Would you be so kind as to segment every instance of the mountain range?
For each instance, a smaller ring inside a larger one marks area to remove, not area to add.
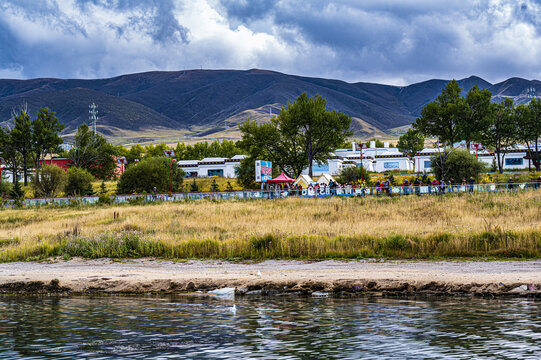
[[[72,134],[81,123],[88,121],[88,106],[93,102],[97,103],[99,113],[98,130],[113,140],[146,141],[174,136],[178,137],[187,136],[196,137],[229,136],[235,132],[235,125],[249,119],[263,121],[269,120],[269,114],[276,114],[288,101],[293,102],[300,93],[306,92],[310,95],[319,94],[326,99],[328,108],[349,114],[352,118],[352,128],[357,136],[370,135],[375,131],[384,132],[411,124],[420,114],[422,108],[439,94],[449,80],[434,79],[406,86],[396,86],[362,82],[350,83],[338,80],[297,76],[266,70],[253,69],[244,71],[232,70],[195,70],[164,72],[160,71],[132,74],[105,79],[62,79],[46,78],[23,80],[0,79],[0,124],[8,124],[14,113],[24,105],[33,117],[41,107],[48,107],[57,113],[58,118],[66,125],[65,134]],[[464,92],[476,85],[480,88],[488,88],[493,94],[493,100],[498,101],[510,96],[520,103],[527,102],[533,96],[541,96],[541,81],[512,78],[493,85],[480,77],[472,76],[458,81]]]

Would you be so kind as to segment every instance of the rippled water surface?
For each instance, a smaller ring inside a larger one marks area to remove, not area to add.
[[[231,300],[183,296],[161,297],[28,297],[0,296],[0,359],[34,358],[93,358],[199,358],[222,359],[261,358],[299,359],[316,358],[325,359],[394,358],[398,359],[441,358],[464,359],[481,358],[540,359],[541,355],[541,302],[528,299],[498,300],[444,298],[400,299],[381,298],[335,299],[276,298]]]

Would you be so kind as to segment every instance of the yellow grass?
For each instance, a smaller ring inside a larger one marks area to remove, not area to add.
[[[16,251],[35,255],[35,246],[42,244],[55,244],[78,237],[96,239],[104,235],[121,236],[126,233],[137,234],[138,238],[174,246],[191,241],[211,241],[232,244],[236,247],[251,246],[249,240],[260,239],[270,236],[269,242],[295,238],[317,243],[322,248],[315,253],[327,256],[336,251],[336,239],[350,239],[347,252],[335,255],[349,257],[366,247],[371,248],[378,240],[407,242],[398,246],[398,251],[423,246],[424,242],[443,236],[450,253],[439,251],[436,255],[446,255],[464,250],[464,255],[479,255],[468,242],[477,237],[497,242],[499,247],[488,247],[484,250],[527,251],[528,256],[538,256],[541,245],[541,191],[530,191],[507,194],[468,194],[444,196],[352,199],[343,198],[236,201],[200,201],[151,205],[71,208],[49,208],[0,211],[0,260],[10,260]],[[422,252],[408,252],[409,256],[431,256],[425,248]]]

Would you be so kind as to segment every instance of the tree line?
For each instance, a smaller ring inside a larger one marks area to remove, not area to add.
[[[46,154],[52,152],[57,153],[63,140],[58,133],[64,129],[64,124],[60,123],[54,113],[46,107],[40,109],[36,117],[32,119],[25,110],[21,110],[13,119],[13,126],[9,126],[0,128],[0,155],[6,163],[7,168],[11,170],[13,175],[14,179],[18,179],[20,169],[22,169],[24,185],[27,185],[29,176],[27,168],[32,167],[38,169]]]
[[[175,147],[169,146],[163,142],[155,145],[153,144],[146,145],[136,144],[129,148],[120,145],[117,147],[119,155],[126,158],[128,165],[132,164],[137,160],[142,160],[143,158],[164,157],[164,150],[175,150],[175,160],[201,160],[207,157],[219,157],[230,158],[243,152],[234,141],[224,139],[223,141],[203,142],[196,143],[192,145],[179,141]]]
[[[473,142],[478,142],[495,152],[497,165],[499,172],[503,172],[503,167],[506,150],[521,143],[526,145],[536,170],[540,171],[539,141],[541,137],[541,99],[537,98],[532,99],[528,104],[516,104],[513,99],[507,98],[500,102],[491,102],[492,94],[488,89],[480,89],[475,85],[462,97],[462,90],[456,81],[452,80],[444,88],[439,96],[423,108],[420,116],[413,125],[413,130],[406,134],[403,143],[410,142],[410,146],[405,146],[411,150],[413,144],[420,142],[414,138],[420,135],[436,137],[438,141],[437,145],[442,147],[451,146],[458,141],[465,141],[468,151]]]

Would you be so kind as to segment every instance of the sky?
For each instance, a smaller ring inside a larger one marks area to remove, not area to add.
[[[531,79],[541,79],[541,0],[318,0],[0,0],[0,78],[26,79],[40,77],[79,78],[104,78],[130,73],[159,70],[214,69],[265,69],[298,75],[339,79],[349,82],[373,82],[397,85],[405,85],[433,78],[456,79],[476,75],[494,83],[516,76]]]

